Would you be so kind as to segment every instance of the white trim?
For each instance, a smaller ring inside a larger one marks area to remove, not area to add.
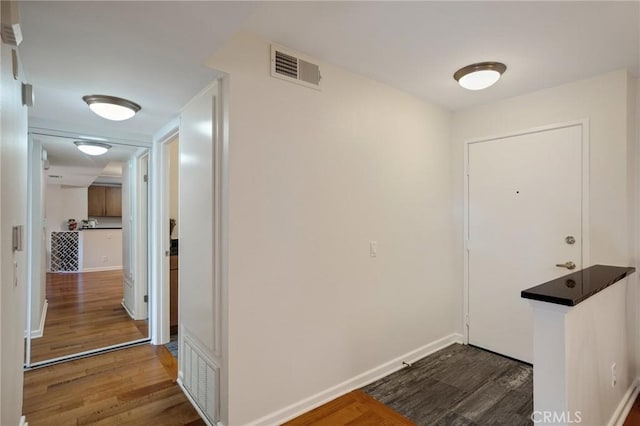
[[[462,343],[463,336],[457,333],[453,333],[402,355],[371,369],[332,387],[246,424],[245,426],[261,426],[281,424],[356,389],[360,388],[405,367],[402,362],[412,363],[448,346],[454,343]]]
[[[47,366],[70,360],[73,360],[96,354],[101,354],[122,348],[125,348],[140,344],[144,344],[150,342],[148,337],[133,340],[104,347],[89,350],[77,353],[62,356],[42,361],[34,362],[27,366],[26,370],[31,370],[43,366]]]
[[[608,423],[608,426],[623,426],[627,416],[629,413],[637,397],[640,392],[640,377],[634,380],[621,400]]]
[[[581,126],[582,146],[582,224],[582,268],[590,267],[590,230],[589,226],[590,220],[589,214],[590,210],[589,195],[590,179],[590,140],[589,136],[590,130],[590,124],[589,119],[578,120],[556,123],[508,133],[467,140],[464,143],[464,174],[463,178],[464,184],[464,233],[463,237],[464,245],[463,253],[464,259],[464,264],[463,268],[464,276],[463,307],[463,323],[464,343],[469,344],[469,327],[468,323],[469,313],[469,149],[472,144],[542,132],[577,126]],[[532,286],[538,284],[532,282]]]
[[[26,422],[26,416],[21,416],[19,424],[19,426],[28,426],[28,422]]]
[[[87,268],[83,268],[82,271],[77,271],[81,273],[90,272],[94,272],[107,271],[120,270],[124,269],[122,265],[118,265],[114,266],[98,267]]]
[[[191,404],[195,409],[203,421],[207,426],[214,426],[208,419],[204,414],[188,391],[186,389],[184,386],[182,379],[178,376],[177,381],[177,382],[183,393],[187,398]]]
[[[46,317],[48,309],[48,301],[49,300],[45,299],[41,315],[41,319],[39,327],[39,329],[33,330],[30,335],[31,339],[40,338],[43,336],[45,324]],[[27,333],[25,331],[25,338],[27,337]]]
[[[105,136],[97,134],[92,131],[88,132],[66,131],[58,130],[48,127],[36,126],[29,126],[29,133],[35,135],[53,136],[71,139],[85,139],[101,141],[113,143],[121,145],[150,148],[152,144],[145,135],[134,134],[136,135],[125,135],[125,137],[117,137]]]
[[[169,215],[169,202],[168,198],[169,190],[169,157],[167,152],[169,143],[179,136],[179,119],[175,118],[154,137],[151,167],[148,171],[150,184],[148,188],[151,198],[148,208],[151,216],[151,226],[149,235],[150,247],[149,303],[148,305],[149,315],[152,320],[150,330],[151,344],[160,345],[168,343],[170,339],[170,285],[169,258],[165,253],[170,250],[170,238],[166,232]]]
[[[219,403],[219,424],[229,424],[228,411],[229,407],[228,352],[228,280],[229,250],[228,246],[229,218],[228,210],[229,176],[229,148],[230,140],[229,136],[230,124],[230,76],[226,74],[219,78],[218,92],[219,106],[219,123],[217,127],[219,134],[221,161],[220,166],[221,180],[219,212],[215,212],[219,215],[221,221],[220,236],[220,297],[221,301],[220,312],[220,354]]]
[[[121,306],[124,308],[127,313],[131,318],[131,319],[135,320],[135,316],[134,313],[131,312],[126,305],[124,299],[121,302]]]

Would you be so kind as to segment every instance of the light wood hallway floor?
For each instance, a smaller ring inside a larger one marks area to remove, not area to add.
[[[177,362],[163,346],[142,345],[26,372],[25,378],[23,411],[30,426],[103,425],[205,425],[175,382],[177,374]]]
[[[133,321],[122,306],[123,292],[123,270],[110,271],[62,274],[58,273],[48,273],[46,277],[46,296],[48,307],[43,337],[32,339],[31,354],[31,361],[36,362],[144,338],[148,337],[146,321]]]

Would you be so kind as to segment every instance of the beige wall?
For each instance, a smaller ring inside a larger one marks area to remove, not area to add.
[[[269,42],[242,34],[233,38],[210,62],[210,67],[230,73],[229,232],[229,424],[245,424],[331,387],[401,355],[453,333],[453,280],[450,148],[450,112],[395,89],[325,64],[321,65],[323,91],[316,91],[269,76]],[[369,258],[369,241],[378,241],[378,257]]]
[[[27,172],[28,168],[27,109],[22,104],[21,95],[22,69],[21,65],[19,79],[14,79],[12,73],[12,60],[11,47],[5,44],[0,44],[0,84],[2,92],[0,99],[0,197],[0,279],[0,425],[19,425],[22,409],[24,350],[24,328],[26,309],[26,244],[23,251],[12,251],[12,227],[18,225],[27,226]],[[0,8],[9,7],[9,2],[2,2]],[[24,243],[26,243],[27,231],[25,226],[24,231]]]
[[[90,229],[81,231],[82,249],[82,271],[87,272],[93,271],[123,269],[123,241],[121,229]]]

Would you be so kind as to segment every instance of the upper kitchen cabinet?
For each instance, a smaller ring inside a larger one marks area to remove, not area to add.
[[[122,192],[120,187],[110,187],[93,185],[88,188],[88,217],[122,217]]]
[[[106,216],[111,217],[122,217],[122,192],[121,187],[105,187],[105,194]]]

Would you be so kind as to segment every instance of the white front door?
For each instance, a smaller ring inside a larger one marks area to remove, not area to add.
[[[520,291],[582,268],[582,186],[583,182],[582,124],[468,144],[468,229],[469,343],[502,354],[527,362],[533,362],[533,325],[531,308],[527,300],[520,297]],[[572,270],[555,265],[572,262],[577,266]],[[576,240],[572,245],[566,240],[569,236]]]

